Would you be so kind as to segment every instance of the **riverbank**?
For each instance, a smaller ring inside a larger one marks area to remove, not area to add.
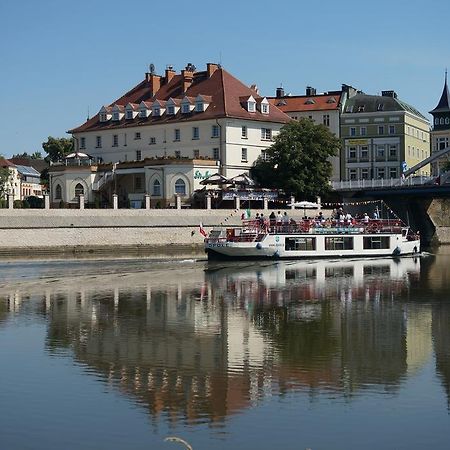
[[[237,226],[241,224],[242,210],[180,210],[170,209],[132,210],[128,209],[120,210],[95,209],[77,210],[64,209],[44,210],[6,210],[0,210],[0,258],[35,257],[76,257],[91,256],[108,257],[115,256],[148,257],[161,259],[182,258],[204,258],[203,237],[198,230],[201,222],[206,231],[218,226]],[[298,221],[303,215],[303,210],[288,210],[288,215]],[[252,210],[252,216],[259,212],[267,216],[271,211]],[[332,212],[323,211],[325,215]]]

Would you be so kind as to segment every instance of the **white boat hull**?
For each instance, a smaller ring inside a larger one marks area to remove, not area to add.
[[[273,234],[268,234],[258,242],[233,242],[228,240],[215,242],[207,240],[205,244],[205,249],[209,259],[293,259],[350,257],[395,256],[415,254],[420,252],[420,240],[409,240],[401,234],[362,234],[346,235],[338,234],[297,234],[293,235]],[[298,249],[309,245],[308,249]]]

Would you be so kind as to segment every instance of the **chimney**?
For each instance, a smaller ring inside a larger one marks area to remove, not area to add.
[[[312,96],[316,95],[316,89],[310,86],[307,86],[306,89],[306,96]]]
[[[169,65],[166,67],[165,74],[165,84],[168,84],[176,74],[175,69],[174,71],[173,66]]]
[[[193,72],[190,67],[186,69],[181,71],[182,77],[182,92],[184,93],[188,90],[191,85],[193,81]]]
[[[211,63],[207,63],[207,75],[209,79],[215,71],[218,70],[218,64]]]
[[[161,76],[153,74],[154,73],[146,73],[146,80],[150,85],[150,90],[151,96],[155,95],[158,90],[160,89],[161,85]]]
[[[285,96],[283,87],[278,87],[276,90],[276,98],[281,98]]]
[[[395,91],[391,90],[387,91],[382,91],[382,93],[381,93],[383,97],[388,97],[397,98],[397,95]]]

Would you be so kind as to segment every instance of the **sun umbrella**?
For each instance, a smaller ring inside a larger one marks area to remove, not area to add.
[[[219,173],[215,173],[200,182],[201,185],[214,185],[229,184],[229,180],[225,177]]]
[[[234,185],[249,186],[255,186],[256,184],[254,180],[250,178],[247,174],[243,173],[241,174],[236,176],[230,179],[229,182]]]

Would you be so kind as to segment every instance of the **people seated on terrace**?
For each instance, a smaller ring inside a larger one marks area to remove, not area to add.
[[[368,212],[364,213],[363,219],[362,219],[365,224],[368,224],[370,219],[368,213],[366,213]]]
[[[276,218],[275,213],[273,210],[269,216],[270,226],[273,227],[276,225]]]

